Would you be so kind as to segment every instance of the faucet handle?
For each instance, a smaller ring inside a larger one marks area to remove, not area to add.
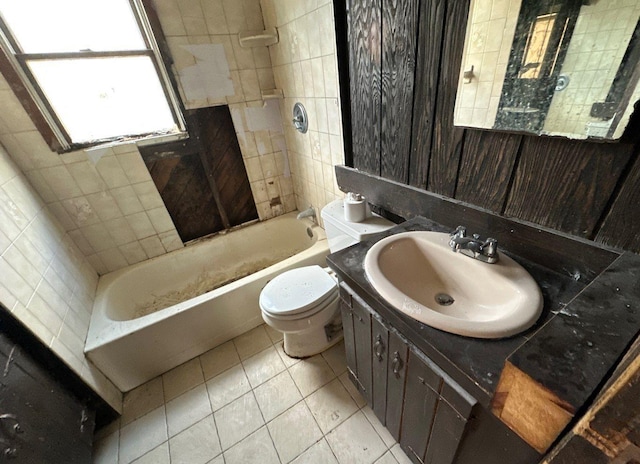
[[[453,237],[459,237],[461,238],[466,237],[466,227],[465,227],[461,225],[457,226],[455,230],[450,233],[450,236]]]
[[[488,257],[493,257],[497,255],[497,249],[498,243],[496,239],[492,238],[487,238],[487,239],[483,245],[483,254]]]

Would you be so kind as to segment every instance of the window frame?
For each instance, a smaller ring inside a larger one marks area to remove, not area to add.
[[[160,46],[156,38],[152,20],[147,13],[142,0],[129,0],[132,12],[144,41],[146,48],[137,50],[59,52],[45,53],[23,53],[4,20],[0,14],[0,48],[4,56],[0,56],[0,69],[38,129],[53,150],[62,153],[95,146],[160,137],[174,136],[180,138],[186,136],[187,128],[183,112],[183,105],[175,88],[174,81],[170,75],[160,50]],[[169,108],[180,132],[157,132],[116,136],[83,143],[73,142],[30,70],[28,66],[28,61],[66,59],[77,59],[115,57],[128,57],[131,56],[145,56],[150,58],[156,72]],[[27,94],[30,101],[24,101]]]

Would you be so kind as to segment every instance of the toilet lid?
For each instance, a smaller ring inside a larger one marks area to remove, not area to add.
[[[319,266],[315,265],[290,270],[283,273],[272,280],[265,286],[260,295],[259,303],[262,310],[275,315],[291,315],[303,313],[317,306],[337,292],[336,281]]]

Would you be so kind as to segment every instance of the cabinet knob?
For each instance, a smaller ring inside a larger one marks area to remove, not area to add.
[[[380,334],[378,334],[376,338],[376,341],[374,345],[374,353],[378,361],[382,362],[385,348]]]
[[[394,357],[392,363],[392,368],[393,374],[397,377],[399,377],[399,374],[403,366],[403,362],[400,356],[398,351],[394,351]]]

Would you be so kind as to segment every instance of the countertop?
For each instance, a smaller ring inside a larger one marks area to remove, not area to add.
[[[331,268],[380,315],[435,362],[483,405],[489,408],[506,360],[577,410],[595,394],[640,331],[640,256],[630,253],[612,254],[612,263],[592,280],[585,282],[569,274],[562,274],[532,261],[514,255],[504,249],[499,249],[521,264],[536,279],[544,297],[544,310],[538,322],[525,332],[509,338],[489,340],[459,336],[438,330],[421,323],[394,309],[372,288],[365,275],[363,265],[365,255],[372,244],[386,236],[406,231],[427,230],[449,232],[448,228],[423,217],[416,217],[372,238],[330,255],[327,260]]]

